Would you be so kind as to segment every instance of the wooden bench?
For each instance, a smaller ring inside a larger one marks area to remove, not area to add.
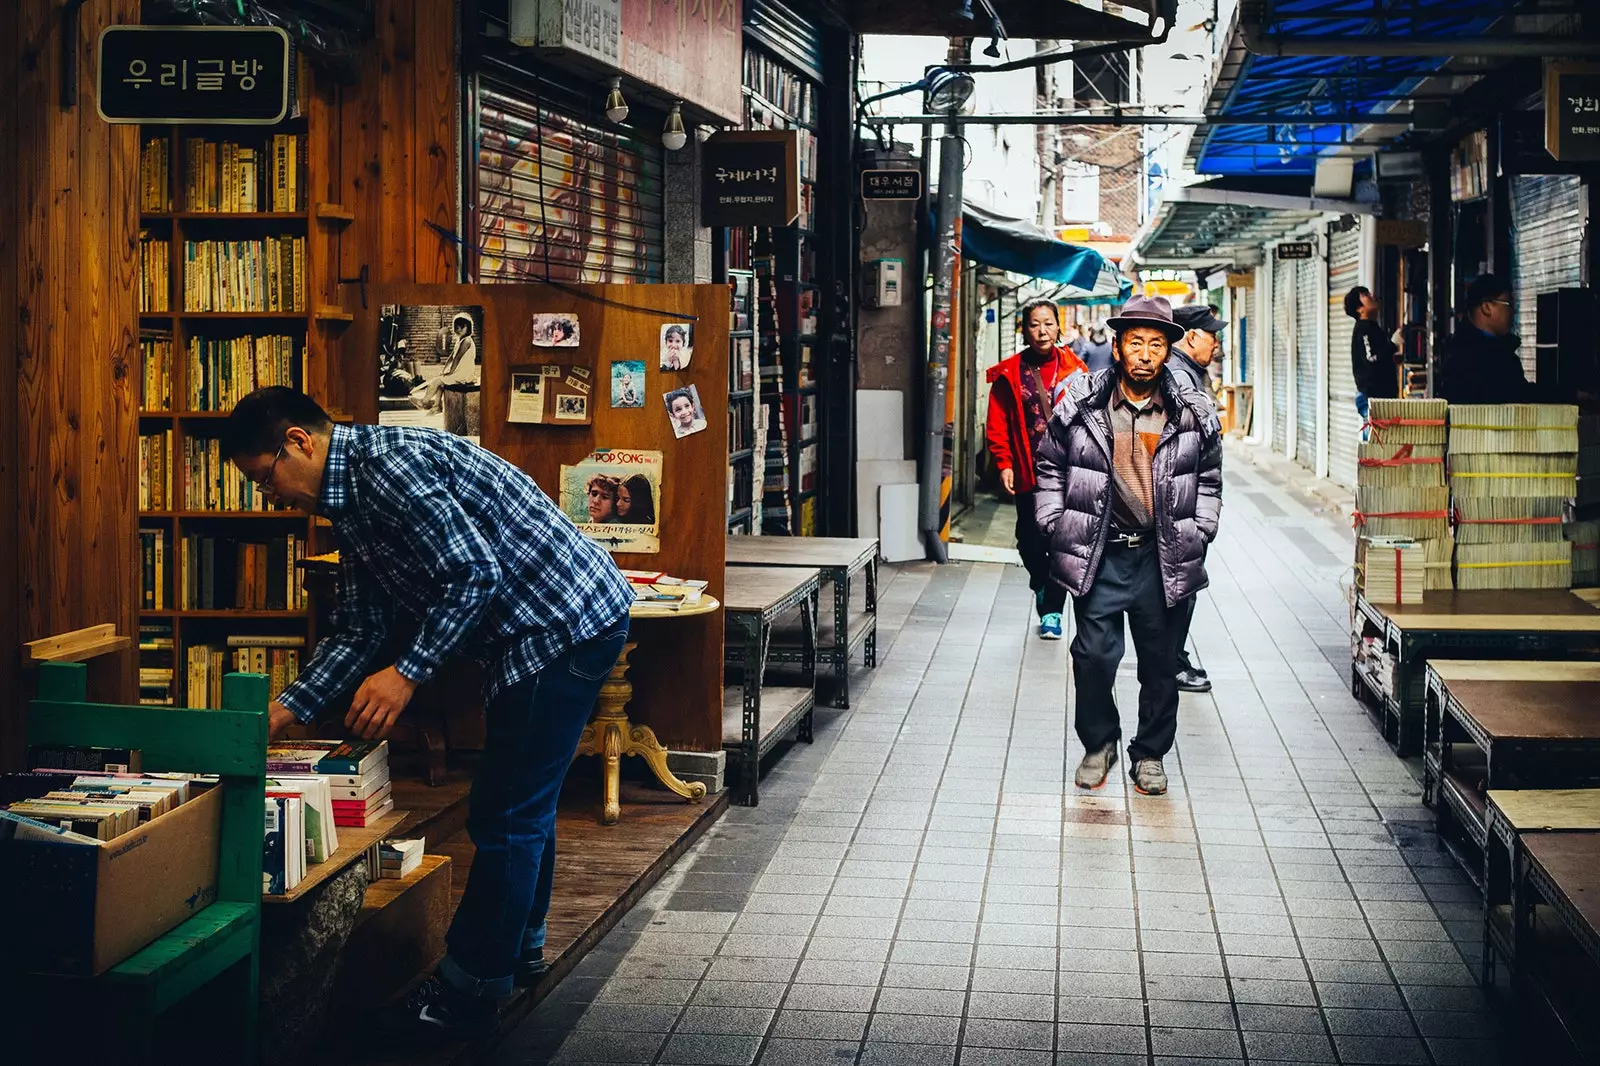
[[[1483,887],[1484,854],[1489,841],[1486,792],[1492,789],[1551,789],[1600,787],[1600,663],[1434,660],[1427,669],[1430,741],[1425,756],[1425,798],[1437,811],[1441,838],[1456,854],[1473,880]]]
[[[1352,693],[1373,706],[1384,736],[1401,756],[1420,754],[1423,746],[1424,696],[1423,668],[1431,658],[1556,659],[1600,658],[1600,609],[1566,590],[1529,591],[1425,592],[1423,603],[1411,605],[1376,605],[1357,594],[1357,625],[1381,637],[1395,665],[1394,690],[1387,693],[1356,664],[1352,663]]]
[[[731,566],[767,566],[817,568],[824,583],[832,584],[834,606],[831,626],[826,619],[819,622],[817,655],[831,667],[834,681],[833,706],[849,708],[849,663],[857,648],[862,649],[864,666],[877,667],[877,562],[879,541],[875,538],[836,538],[731,536],[727,542],[727,563]],[[801,640],[777,640],[769,650],[769,662],[796,662],[804,653]],[[865,572],[864,606],[859,610],[852,604],[853,576]]]
[[[741,684],[724,690],[723,747],[737,757],[741,775],[739,802],[753,807],[759,803],[758,783],[760,760],[796,725],[800,740],[811,742],[815,700],[817,615],[820,595],[820,570],[813,568],[736,566],[727,569],[723,604],[728,626],[740,640],[732,663],[742,672]],[[764,686],[773,626],[778,619],[797,610],[801,614],[800,686]]]
[[[201,988],[218,981],[230,1016],[223,1027],[238,1043],[220,1058],[243,1063],[258,1059],[258,967],[268,680],[262,675],[227,674],[223,682],[223,710],[195,710],[146,706],[101,705],[85,702],[87,670],[82,664],[40,663],[37,697],[28,708],[27,743],[38,747],[83,744],[141,749],[144,770],[218,773],[222,796],[217,900],[96,979],[118,989],[107,1001],[117,1003],[124,1036],[122,1045],[134,1056],[151,1056],[157,1017]]]

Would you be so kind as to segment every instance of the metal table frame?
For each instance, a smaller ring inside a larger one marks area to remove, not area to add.
[[[741,655],[736,661],[742,670],[742,734],[740,743],[733,748],[741,769],[740,793],[735,800],[744,806],[758,806],[760,760],[776,745],[792,723],[798,725],[798,739],[812,744],[817,664],[817,619],[820,603],[820,573],[807,580],[798,580],[793,590],[760,611],[723,605],[728,626],[741,633]],[[768,662],[773,624],[779,617],[796,608],[800,609],[804,639],[799,658],[804,680],[812,687],[812,695],[790,711],[762,742],[761,721],[761,696]]]

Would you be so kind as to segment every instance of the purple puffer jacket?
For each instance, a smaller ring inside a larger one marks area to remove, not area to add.
[[[1052,576],[1074,596],[1083,596],[1091,588],[1107,543],[1113,494],[1111,433],[1107,407],[1118,372],[1115,368],[1073,376],[1067,383],[1036,457],[1036,523],[1051,545]],[[1206,548],[1216,535],[1221,507],[1221,436],[1216,416],[1207,400],[1163,369],[1159,386],[1169,418],[1152,459],[1158,549],[1166,603],[1171,606],[1206,587],[1208,582],[1204,567]]]

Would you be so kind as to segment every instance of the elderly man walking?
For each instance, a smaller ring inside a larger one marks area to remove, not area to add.
[[[1079,788],[1100,788],[1117,760],[1121,728],[1113,687],[1124,649],[1124,617],[1134,640],[1140,684],[1138,730],[1128,749],[1132,781],[1139,792],[1157,796],[1168,789],[1162,761],[1174,742],[1178,706],[1177,655],[1185,629],[1186,601],[1206,585],[1205,548],[1216,535],[1221,505],[1221,431],[1209,400],[1173,376],[1166,366],[1172,345],[1185,336],[1166,299],[1135,297],[1109,323],[1115,334],[1113,367],[1067,380],[1036,457],[1038,527],[1049,539],[1053,578],[1071,592],[1077,631],[1071,644],[1077,700],[1076,729],[1086,751],[1074,777]]]

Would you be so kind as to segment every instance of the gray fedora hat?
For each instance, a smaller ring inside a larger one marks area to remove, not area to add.
[[[1119,334],[1127,330],[1140,327],[1153,328],[1163,331],[1169,342],[1175,342],[1183,337],[1186,331],[1184,327],[1175,322],[1169,301],[1163,297],[1140,297],[1132,298],[1125,303],[1118,315],[1107,320],[1107,324]]]

